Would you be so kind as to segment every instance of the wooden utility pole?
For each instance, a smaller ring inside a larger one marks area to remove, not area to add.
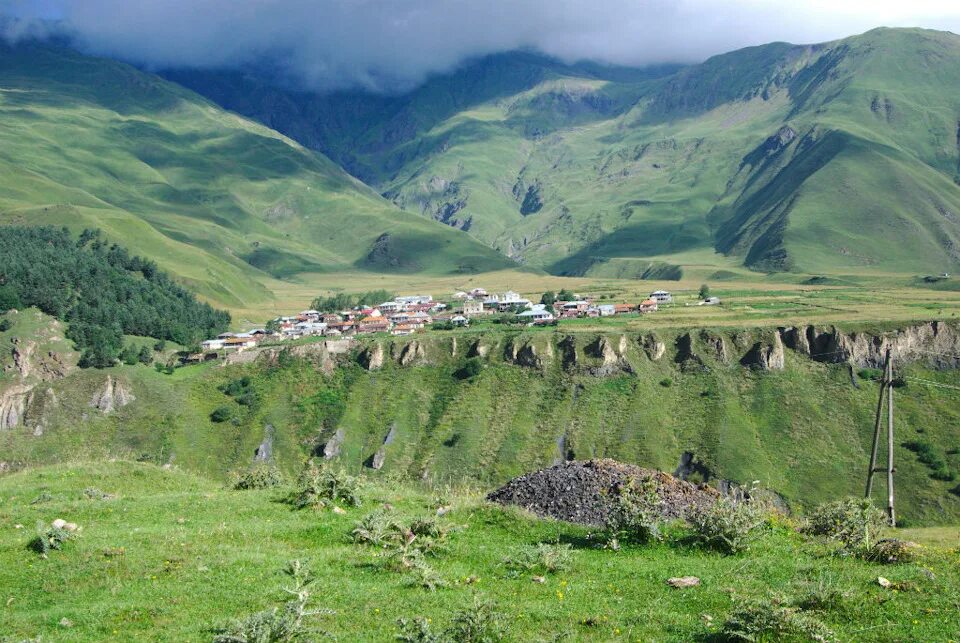
[[[893,370],[891,349],[887,348],[886,353],[883,378],[882,378],[876,413],[870,463],[868,473],[865,497],[870,498],[872,494],[873,477],[875,473],[883,471],[887,472],[887,485],[888,491],[887,514],[890,525],[895,527],[893,467],[894,433],[893,374]],[[877,463],[884,398],[885,394],[887,399],[887,466],[883,468],[877,468]]]

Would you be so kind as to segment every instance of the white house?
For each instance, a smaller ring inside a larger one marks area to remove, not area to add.
[[[429,304],[433,302],[433,299],[431,295],[409,295],[396,298],[396,302],[407,305],[418,305]]]
[[[400,311],[405,310],[407,306],[399,301],[390,301],[388,302],[384,302],[378,305],[377,309],[386,315]]]
[[[204,340],[201,344],[202,349],[206,351],[213,351],[222,349],[224,346],[224,339],[218,339]]]
[[[603,317],[616,315],[616,309],[615,305],[611,304],[602,304],[598,306],[599,316]]]
[[[662,290],[658,290],[651,293],[650,298],[654,300],[659,304],[668,303],[672,302],[672,296],[670,292]]]
[[[531,309],[525,311],[518,314],[517,317],[522,320],[528,321],[532,323],[539,323],[552,321],[554,318],[553,314],[541,304],[537,304]]]
[[[465,317],[461,315],[456,315],[449,320],[454,326],[465,327],[469,325],[469,320]]]

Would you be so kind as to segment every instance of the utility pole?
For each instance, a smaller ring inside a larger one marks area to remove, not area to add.
[[[876,413],[870,463],[868,473],[865,496],[869,499],[872,494],[873,477],[875,473],[883,471],[887,473],[888,500],[887,507],[888,520],[891,526],[895,526],[893,467],[894,431],[893,374],[891,349],[887,348],[883,374]],[[886,395],[887,401],[887,468],[877,468],[877,462],[884,397]]]

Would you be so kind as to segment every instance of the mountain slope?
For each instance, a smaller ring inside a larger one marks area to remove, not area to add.
[[[511,262],[456,231],[401,211],[326,159],[269,129],[226,112],[185,89],[120,63],[88,57],[54,47],[26,45],[0,50],[0,223],[59,223],[75,229],[100,226],[108,237],[153,260],[211,301],[234,307],[269,300],[276,279],[294,278],[301,273],[348,271],[451,273],[489,270],[509,266]]]
[[[235,81],[212,72],[190,84],[196,89],[292,134],[331,154],[401,207],[459,228],[520,261],[558,273],[627,276],[680,273],[691,264],[834,273],[955,271],[960,265],[960,99],[952,89],[960,84],[960,36],[925,30],[881,29],[831,43],[807,46],[778,43],[731,52],[665,76],[665,70],[630,75],[506,55],[468,65],[399,97],[292,94],[273,87],[238,102]],[[343,113],[362,114],[362,136],[334,116],[334,104]],[[336,150],[353,149],[353,156],[338,156]]]

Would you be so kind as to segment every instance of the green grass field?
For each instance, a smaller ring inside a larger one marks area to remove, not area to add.
[[[727,556],[680,544],[678,531],[667,543],[625,546],[619,553],[599,548],[589,529],[536,518],[483,503],[478,494],[377,483],[364,487],[361,506],[339,515],[330,511],[296,510],[280,502],[287,490],[234,492],[180,470],[120,461],[37,468],[0,479],[0,636],[64,641],[147,640],[210,641],[217,626],[287,600],[280,589],[288,580],[279,572],[290,559],[307,559],[318,578],[313,592],[317,606],[336,611],[315,623],[339,640],[388,641],[397,635],[397,618],[423,616],[439,630],[477,597],[496,601],[505,626],[506,640],[713,641],[737,600],[781,597],[818,606],[807,613],[823,621],[841,641],[952,640],[960,627],[956,605],[960,592],[956,540],[948,549],[930,545],[916,563],[886,566],[835,555],[833,546],[799,537],[781,520],[762,528],[746,554]],[[384,569],[374,547],[351,544],[350,530],[365,515],[388,503],[399,517],[433,515],[439,501],[454,505],[441,521],[461,528],[450,537],[448,549],[429,561],[448,585],[433,592],[413,585],[410,575]],[[543,583],[533,582],[531,573],[511,575],[502,560],[525,544],[572,542],[572,560],[567,570],[545,574]],[[49,522],[61,516],[82,526],[80,535],[44,560],[27,548],[37,521]],[[666,578],[685,575],[701,577],[700,587],[681,591],[666,586]],[[91,499],[84,491],[93,488],[114,496],[108,500]],[[879,575],[899,584],[900,590],[879,587]]]

